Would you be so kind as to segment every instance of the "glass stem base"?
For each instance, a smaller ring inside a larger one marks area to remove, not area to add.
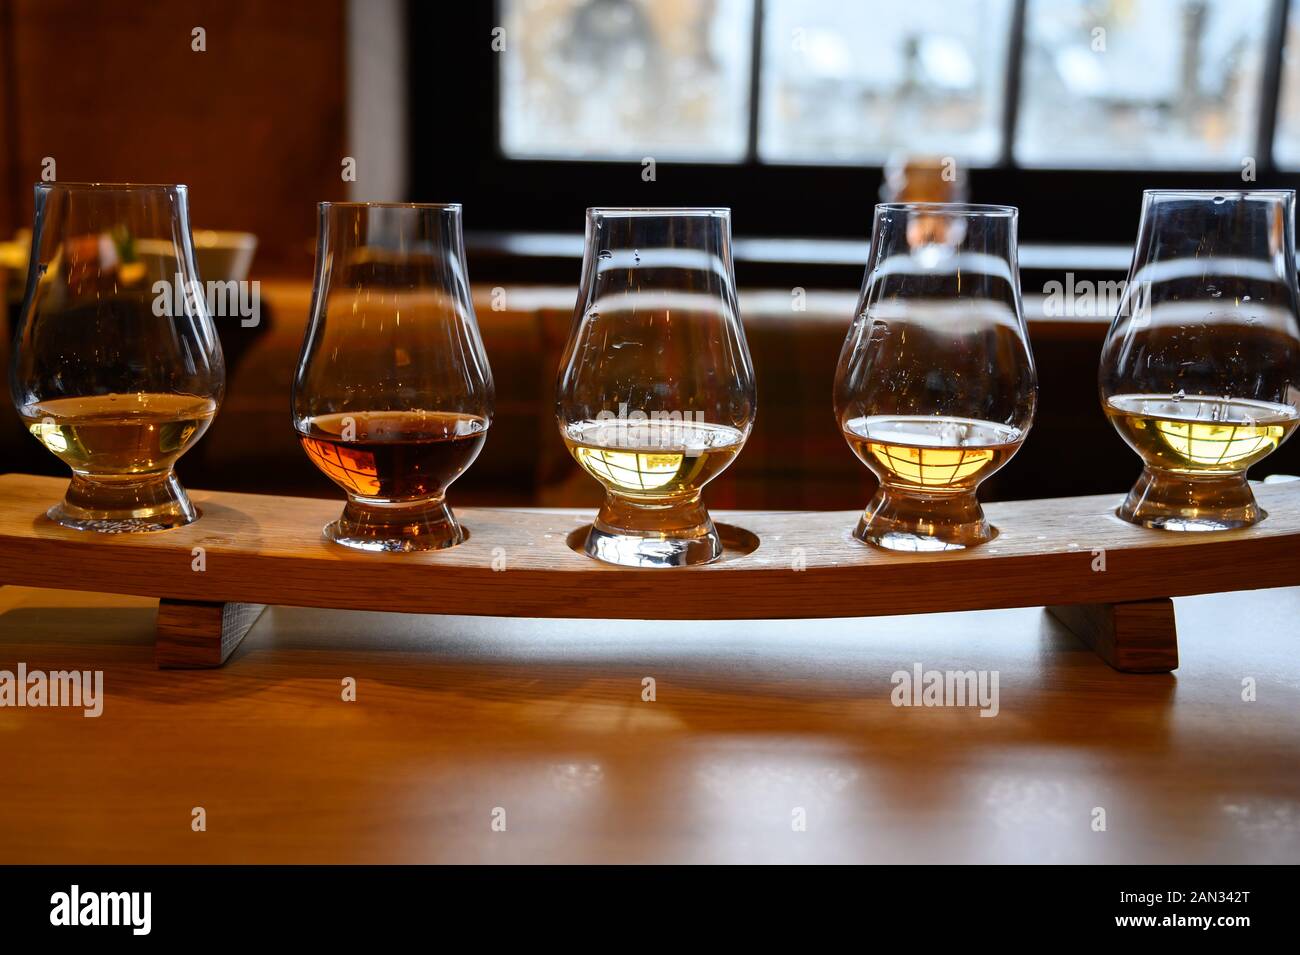
[[[886,549],[904,551],[935,551],[952,550],[975,546],[993,539],[997,532],[988,522],[974,493],[921,495],[904,492],[882,484],[865,510],[853,534],[864,542]]]
[[[1198,475],[1168,472],[1147,466],[1117,511],[1118,516],[1127,521],[1147,527],[1177,531],[1218,531],[1248,526],[1258,523],[1268,515],[1257,503],[1243,471],[1226,474]]]
[[[93,475],[74,472],[63,501],[48,510],[47,517],[60,525],[74,529],[110,533],[129,533],[161,531],[189,524],[199,518],[199,511],[190,500],[173,471],[144,475]]]
[[[643,567],[696,565],[711,562],[721,556],[723,548],[721,539],[699,496],[683,500],[661,503],[638,502],[608,494],[588,534],[584,548],[586,554],[598,560],[619,565]]]
[[[458,545],[469,537],[457,521],[444,498],[438,498],[390,503],[367,501],[350,497],[340,518],[324,527],[323,532],[325,538],[338,544],[360,550],[375,552],[406,552],[443,549]]]

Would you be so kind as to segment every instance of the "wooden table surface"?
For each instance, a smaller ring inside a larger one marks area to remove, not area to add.
[[[106,698],[99,719],[69,709],[0,707],[0,862],[852,862],[1300,862],[1300,588],[1176,600],[1183,667],[1171,676],[1114,673],[1039,609],[848,620],[670,623],[444,617],[270,608],[224,669],[158,672],[152,663],[153,600],[7,587],[0,589],[0,670],[100,669]],[[983,719],[974,708],[900,708],[892,705],[890,675],[919,663],[926,669],[997,670],[1000,713]],[[357,680],[356,702],[341,700],[344,678]],[[193,808],[206,812],[206,832],[191,829]],[[1256,702],[1241,700],[1246,678],[1255,680]],[[642,701],[644,678],[655,680],[655,701]],[[1097,807],[1105,810],[1106,831],[1094,831]]]

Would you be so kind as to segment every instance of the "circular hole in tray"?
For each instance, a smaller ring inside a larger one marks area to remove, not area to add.
[[[1001,532],[996,526],[990,525],[992,536],[986,541],[962,547],[925,546],[907,547],[887,547],[866,542],[857,537],[853,526],[849,526],[842,534],[842,539],[853,544],[869,548],[883,554],[907,556],[911,554],[954,554],[966,552],[982,552],[998,539]]]
[[[749,555],[757,549],[760,543],[759,536],[744,528],[715,521],[715,526],[723,542],[723,553],[718,559],[705,566],[712,566]],[[584,547],[590,525],[582,524],[567,535],[566,542],[571,549],[585,558],[593,560],[585,552]]]

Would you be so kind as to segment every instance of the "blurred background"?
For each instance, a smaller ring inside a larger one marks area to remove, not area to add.
[[[288,394],[310,300],[316,201],[338,199],[462,202],[477,310],[498,387],[497,416],[483,456],[451,492],[460,503],[594,505],[600,489],[568,459],[552,417],[556,367],[572,315],[580,264],[584,208],[595,205],[727,205],[733,209],[740,302],[759,382],[759,418],[747,449],[708,493],[711,507],[859,508],[872,479],[846,448],[830,409],[831,378],[866,262],[873,204],[883,199],[966,199],[1020,206],[1022,284],[1041,384],[1038,420],[1021,454],[983,488],[986,499],[1125,491],[1140,466],[1103,417],[1096,394],[1096,360],[1127,269],[1143,188],[1295,187],[1300,181],[1300,0],[505,0],[452,3],[393,0],[104,0],[0,0],[0,288],[11,324],[25,284],[33,184],[41,179],[188,183],[203,279],[252,278],[261,282],[261,323],[218,320],[229,367],[228,397],[209,435],[179,463],[187,486],[336,496],[336,490],[304,458],[289,424]],[[9,470],[58,473],[61,466],[29,438],[6,401],[0,404],[0,447]],[[1300,471],[1300,445],[1290,444],[1264,462],[1267,471]]]

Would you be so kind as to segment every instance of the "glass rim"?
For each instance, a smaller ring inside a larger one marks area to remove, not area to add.
[[[141,190],[173,190],[185,193],[188,189],[187,184],[175,183],[143,183],[121,182],[104,182],[94,181],[72,182],[55,181],[38,183],[34,186],[37,190],[52,191],[58,189],[84,191],[90,191],[119,192]]]
[[[887,202],[877,204],[875,209],[896,212],[923,212],[942,215],[959,216],[1014,217],[1018,215],[1018,207],[1009,205],[959,202]]]
[[[729,217],[731,213],[730,207],[700,207],[678,206],[652,207],[648,206],[606,206],[602,207],[588,207],[586,211],[588,216],[601,215],[623,217],[710,216]]]
[[[457,202],[453,203],[425,203],[390,201],[321,201],[317,203],[318,210],[323,211],[330,208],[353,209],[379,208],[384,209],[401,209],[443,211],[462,211],[462,204]]]
[[[1156,188],[1158,189],[1143,189],[1143,196],[1169,198],[1174,197],[1197,198],[1215,197],[1234,198],[1260,197],[1277,198],[1295,198],[1296,189],[1278,188],[1250,189],[1198,189]]]

